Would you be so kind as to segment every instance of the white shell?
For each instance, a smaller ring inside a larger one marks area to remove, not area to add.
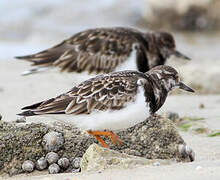
[[[63,146],[64,142],[64,138],[62,134],[57,132],[51,131],[53,132],[50,132],[45,135],[44,134],[43,141],[44,148],[47,152],[52,151],[56,152],[57,151]]]
[[[58,164],[61,168],[66,169],[68,168],[70,163],[69,159],[65,158],[61,158],[58,160]]]
[[[41,158],[37,160],[36,165],[36,169],[41,170],[43,170],[47,168],[48,164],[46,158],[42,157]]]
[[[46,159],[49,164],[52,164],[57,162],[59,158],[58,154],[54,152],[50,152],[46,155]]]
[[[28,160],[24,161],[22,165],[22,169],[26,172],[32,172],[33,171],[35,166],[33,162],[31,160]]]
[[[71,163],[73,168],[77,169],[80,168],[80,163],[82,158],[78,157],[77,157],[73,159],[72,163]]]
[[[49,174],[55,174],[60,172],[60,168],[57,164],[53,163],[55,164],[51,164],[48,168],[48,170]]]

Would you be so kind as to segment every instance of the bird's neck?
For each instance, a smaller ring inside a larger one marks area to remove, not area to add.
[[[148,60],[148,68],[150,69],[156,66],[160,65],[164,65],[164,64],[166,60],[160,50],[160,48],[155,35],[154,33],[149,33],[145,35],[145,37],[147,40],[147,50],[145,51],[145,55]]]
[[[163,87],[159,81],[154,78],[150,76],[149,75],[149,80],[151,84],[153,94],[151,95],[153,95],[152,108],[152,113],[154,113],[158,110],[160,109],[160,108],[164,103],[168,95],[168,92],[165,87]]]

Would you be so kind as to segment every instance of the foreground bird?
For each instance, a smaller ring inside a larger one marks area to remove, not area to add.
[[[99,28],[86,30],[78,33],[68,39],[53,47],[44,51],[32,55],[16,57],[17,58],[26,60],[32,62],[32,65],[37,67],[24,72],[23,75],[26,75],[47,70],[53,67],[59,67],[61,71],[74,72],[81,72],[86,71],[90,73],[98,73],[102,72],[107,73],[114,71],[127,70],[137,70],[141,72],[146,72],[150,69],[156,66],[165,64],[167,58],[168,58],[172,55],[185,59],[190,59],[174,49],[176,48],[175,41],[172,35],[166,32],[158,32],[146,33],[130,28],[114,27],[116,28]]]
[[[103,147],[108,147],[106,143],[101,139],[101,135],[107,136],[111,139],[113,143],[121,143],[120,139],[111,131],[125,129],[145,120],[149,115],[153,115],[164,103],[170,91],[175,88],[179,88],[190,92],[194,92],[191,88],[180,82],[178,74],[176,70],[169,66],[161,65],[163,66],[157,66],[146,73],[142,73],[137,71],[124,71],[101,75],[95,77],[83,82],[77,86],[74,87],[69,91],[56,97],[22,108],[22,110],[27,110],[17,115],[26,116],[42,115],[49,114],[59,116],[59,115],[64,115],[63,120],[69,117],[70,121],[79,128],[85,130],[99,141]],[[104,131],[106,129],[109,131]]]

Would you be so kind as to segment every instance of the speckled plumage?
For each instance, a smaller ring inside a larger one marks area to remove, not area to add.
[[[24,73],[27,74],[43,71],[49,67],[59,67],[61,71],[74,72],[82,72],[84,71],[98,73],[102,72],[107,73],[114,71],[120,67],[120,70],[137,70],[141,72],[145,72],[158,65],[163,65],[168,57],[173,54],[173,55],[180,56],[186,59],[189,59],[175,50],[175,41],[172,35],[166,32],[158,32],[144,33],[135,29],[129,28],[116,27],[114,28],[99,28],[86,30],[78,33],[57,45],[51,48],[33,55],[16,57],[19,59],[23,59],[32,62],[32,65],[38,67]],[[133,61],[136,67],[128,67],[124,64],[128,61]],[[135,57],[130,58],[133,51],[134,53]]]
[[[73,123],[76,122],[76,125],[81,128],[81,124],[84,124],[83,128],[87,130],[92,129],[92,130],[99,129],[108,129],[113,130],[126,128],[139,122],[143,121],[151,114],[155,113],[164,103],[168,94],[173,88],[178,87],[192,92],[194,91],[179,81],[179,77],[177,71],[172,67],[162,65],[164,66],[158,66],[146,73],[142,73],[137,71],[125,71],[110,73],[111,74],[100,75],[83,82],[77,86],[73,87],[70,91],[54,98],[22,108],[28,111],[25,111],[18,115],[27,116],[50,114],[60,114],[69,115],[69,117],[76,117],[76,120],[72,119]],[[141,119],[134,120],[135,116]],[[128,113],[128,117],[124,116]],[[129,113],[133,113],[130,116]],[[79,115],[85,115],[82,117]]]

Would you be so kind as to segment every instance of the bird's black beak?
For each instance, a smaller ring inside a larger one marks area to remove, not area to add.
[[[174,50],[173,55],[174,55],[179,58],[181,58],[187,60],[192,60],[190,58],[184,55],[178,51],[176,50]]]
[[[179,82],[177,86],[179,89],[183,89],[183,90],[191,92],[195,92],[195,91],[183,83],[181,82]]]

